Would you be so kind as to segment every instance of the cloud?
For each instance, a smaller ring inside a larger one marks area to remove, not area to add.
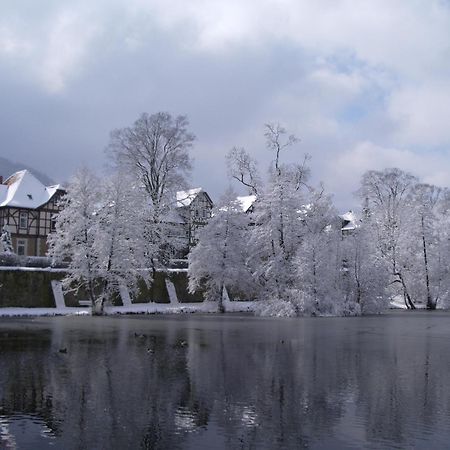
[[[18,9],[6,12],[0,23],[0,51],[14,53],[25,43],[33,49],[31,58],[27,57],[30,65],[43,62],[38,74],[49,89],[62,90],[69,78],[79,70],[90,54],[99,49],[91,43],[95,35],[112,38],[113,46],[123,42],[131,51],[141,45],[145,46],[158,29],[177,37],[179,47],[193,51],[203,51],[215,55],[219,52],[232,52],[238,49],[264,48],[275,45],[291,45],[318,58],[339,58],[348,66],[362,63],[379,72],[390,71],[397,77],[417,79],[432,72],[440,72],[450,68],[449,50],[446,37],[450,26],[450,10],[441,0],[420,1],[412,3],[408,0],[376,0],[359,3],[349,0],[330,1],[326,0],[250,0],[243,2],[239,0],[152,0],[120,0],[91,2],[84,0],[63,8],[58,2],[42,2],[38,19]],[[11,19],[18,16],[14,27],[2,32]]]
[[[450,182],[444,170],[450,163],[446,149],[450,143],[450,130],[445,123],[450,114],[450,47],[448,43],[450,8],[443,0],[368,0],[364,2],[349,0],[193,0],[81,0],[69,3],[50,0],[27,2],[19,1],[0,6],[0,89],[5,100],[0,106],[0,118],[4,124],[3,145],[6,157],[29,158],[42,163],[41,169],[57,163],[53,155],[61,153],[60,170],[66,176],[81,159],[101,166],[109,129],[131,124],[142,111],[167,110],[175,114],[187,113],[197,138],[195,175],[207,189],[208,166],[216,164],[209,188],[218,191],[227,183],[220,176],[224,153],[234,145],[243,145],[266,166],[271,157],[264,148],[263,123],[277,120],[302,139],[298,147],[285,156],[287,160],[299,159],[305,152],[312,153],[313,177],[324,180],[343,199],[354,188],[363,170],[398,165],[441,185]],[[343,176],[356,181],[342,183]]]
[[[381,170],[395,167],[418,176],[422,182],[444,187],[450,185],[450,171],[447,171],[449,155],[440,153],[416,153],[406,149],[383,147],[369,141],[355,143],[354,147],[338,155],[327,163],[326,172],[327,185],[333,191],[337,193],[341,204],[343,199],[342,193],[354,192],[358,188],[361,177],[367,170]],[[345,192],[341,187],[345,185]]]
[[[5,25],[0,26],[0,58],[5,56],[17,54],[19,52],[26,52],[29,47],[27,43],[21,40],[10,28]]]
[[[407,0],[375,0],[356,3],[351,0],[320,0],[313,2],[306,0],[250,0],[243,2],[239,0],[217,1],[193,0],[186,2],[182,0],[157,0],[150,2],[135,0],[134,5],[151,13],[155,21],[168,30],[187,30],[191,36],[190,43],[201,50],[214,52],[235,46],[264,45],[274,41],[287,41],[321,55],[347,54],[376,67],[381,66],[410,77],[427,73],[431,67],[449,67],[449,61],[442,61],[442,54],[449,51],[446,37],[450,23],[450,12],[448,6],[439,0],[411,2]]]
[[[79,72],[82,68],[83,63],[88,54],[89,47],[97,31],[96,26],[90,23],[84,15],[70,10],[63,10],[57,14],[54,18],[44,45],[38,57],[42,57],[42,62],[39,66],[38,73],[42,81],[47,89],[52,92],[58,92],[64,89],[68,80]]]
[[[34,20],[32,16],[24,17],[8,22],[5,17],[0,22],[0,64],[13,64],[23,73],[27,74],[29,82],[34,82],[40,85],[49,93],[57,93],[63,91],[69,81],[82,71],[84,65],[91,55],[92,48],[90,47],[99,30],[90,11],[85,8],[70,8],[66,7],[48,11],[40,21]]]
[[[450,145],[450,130],[449,126],[450,108],[450,84],[447,80],[418,86],[404,86],[393,93],[389,101],[388,108],[388,114],[396,126],[395,137],[402,145],[417,146],[428,148]]]

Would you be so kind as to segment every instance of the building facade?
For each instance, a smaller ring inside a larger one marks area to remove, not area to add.
[[[181,219],[181,221],[187,240],[189,249],[198,242],[198,233],[201,228],[207,224],[212,215],[212,212],[214,205],[209,195],[201,188],[197,188],[189,190],[177,192],[176,204],[177,208],[177,212]]]
[[[0,230],[5,224],[11,236],[14,250],[19,256],[45,256],[47,252],[47,237],[55,229],[55,218],[61,209],[58,203],[65,192],[60,185],[48,186],[43,185],[31,172],[24,170],[15,173],[4,181],[0,179]]]

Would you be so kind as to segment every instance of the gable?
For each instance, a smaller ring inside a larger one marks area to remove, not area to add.
[[[183,207],[190,206],[192,202],[196,199],[197,195],[203,190],[200,188],[194,188],[196,189],[192,189],[184,191],[178,191],[176,194],[176,206],[179,207]]]
[[[27,170],[23,170],[15,173],[6,180],[0,187],[0,207],[6,207],[4,206],[19,208],[35,209],[50,201],[50,200],[61,187],[58,185],[47,187],[43,184]]]
[[[211,199],[208,194],[204,191],[201,191],[195,198],[191,203],[191,207],[195,207],[200,206],[208,208],[212,208],[213,207],[213,203]]]

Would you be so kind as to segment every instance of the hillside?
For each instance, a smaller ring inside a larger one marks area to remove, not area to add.
[[[0,157],[0,176],[3,176],[4,180],[12,174],[17,171],[21,170],[26,169],[33,173],[43,184],[48,185],[52,185],[56,182],[45,174],[25,164],[17,162],[12,162],[6,158]]]

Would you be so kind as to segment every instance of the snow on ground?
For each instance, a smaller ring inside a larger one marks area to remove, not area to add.
[[[181,303],[177,304],[149,303],[134,304],[126,307],[122,306],[106,306],[104,311],[106,315],[134,314],[172,314],[195,313],[216,313],[218,310],[218,303],[214,302],[204,302],[202,303]],[[6,308],[0,308],[0,317],[35,316],[50,316],[73,315],[87,315],[91,314],[91,307],[72,307],[50,308]],[[225,306],[226,312],[248,312],[254,310],[254,302],[226,302]]]
[[[76,308],[78,307],[70,308],[33,308],[11,307],[4,307],[0,309],[0,317],[6,317],[29,316],[49,316],[72,315],[86,315],[90,314],[90,308]]]
[[[390,302],[389,308],[393,309],[407,309],[405,302],[402,296],[401,295],[394,297]],[[426,309],[426,305],[422,303],[414,302],[416,309]]]
[[[404,301],[402,296],[395,296],[390,302],[389,307],[393,309],[407,309]]]
[[[61,268],[57,268],[47,267],[43,268],[35,267],[11,266],[0,266],[0,271],[18,271],[39,272],[67,272],[67,269]]]

